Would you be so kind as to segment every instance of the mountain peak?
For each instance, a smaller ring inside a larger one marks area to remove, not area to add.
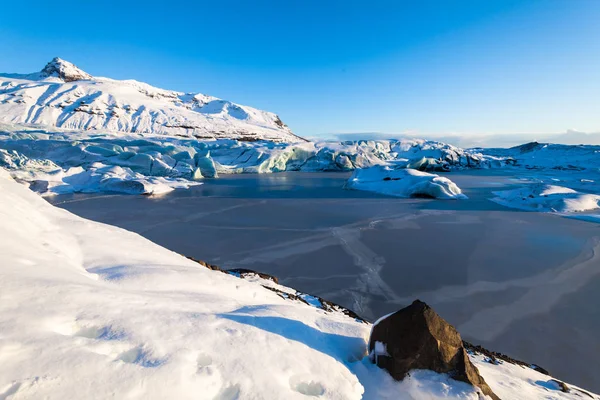
[[[61,79],[66,82],[81,80],[87,80],[92,79],[92,76],[79,68],[73,64],[58,57],[55,57],[42,69],[41,74],[44,77],[57,77]]]

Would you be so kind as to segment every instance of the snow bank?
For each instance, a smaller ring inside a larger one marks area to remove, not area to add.
[[[511,190],[494,192],[495,198],[490,199],[497,203],[508,207],[532,211],[549,212],[568,213],[586,211],[592,210],[600,208],[600,195],[582,193],[566,187],[536,183],[520,188]]]
[[[0,395],[11,394],[23,399],[52,398],[106,399],[111,397],[149,399],[304,398],[304,394],[321,393],[326,399],[359,399],[364,389],[346,362],[349,358],[362,359],[367,326],[341,314],[327,313],[307,305],[288,301],[257,284],[212,271],[124,230],[84,220],[51,206],[28,190],[3,176],[0,180],[0,252],[2,259],[0,266],[0,355]]]
[[[432,174],[411,169],[401,169],[393,170],[387,167],[374,167],[366,169],[360,169],[356,170],[346,183],[345,188],[350,189],[368,191],[392,196],[403,197],[425,197],[443,199],[465,199],[467,198],[456,184],[447,178]]]

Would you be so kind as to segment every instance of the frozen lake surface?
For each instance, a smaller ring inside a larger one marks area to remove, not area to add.
[[[546,214],[513,210],[489,201],[493,191],[521,187],[529,172],[475,170],[447,174],[470,199],[464,200],[401,199],[341,189],[348,173],[295,173],[228,175],[187,190],[178,190],[159,197],[95,194],[74,194],[51,197],[50,202],[86,218],[119,226],[138,233],[174,251],[227,268],[248,268],[278,276],[282,284],[317,295],[351,308],[370,320],[405,306],[417,298],[427,302],[460,331],[465,339],[547,368],[553,375],[594,391],[600,391],[600,307],[600,224]]]

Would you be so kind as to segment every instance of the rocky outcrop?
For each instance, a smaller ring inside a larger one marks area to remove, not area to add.
[[[480,375],[478,370],[471,362],[460,335],[455,328],[442,318],[426,304],[417,299],[409,306],[381,319],[374,324],[369,342],[369,351],[371,358],[378,366],[387,370],[395,380],[401,380],[406,377],[410,370],[417,369],[425,369],[447,374],[455,380],[466,382],[481,389],[484,394],[494,399],[499,399]]]
[[[223,269],[215,265],[187,256],[187,258],[209,269],[238,277],[242,279],[250,280],[257,277],[264,281],[261,285],[266,289],[272,291],[281,297],[287,300],[300,302],[310,306],[316,307],[330,313],[335,313],[342,314],[354,319],[359,322],[368,323],[367,321],[348,308],[342,306],[317,296],[301,292],[294,289],[279,285],[279,281],[277,277],[264,273],[252,270],[239,268],[229,269]],[[273,282],[275,285],[266,284],[264,283]]]
[[[515,365],[519,365],[523,367],[530,368],[536,371],[546,375],[550,375],[550,372],[538,365],[530,363],[515,359],[505,354],[504,354],[486,349],[479,345],[474,345],[468,342],[463,340],[463,344],[469,353],[476,354],[480,354],[485,356],[486,361],[492,364],[497,365],[503,362],[507,362]]]
[[[91,75],[83,71],[71,63],[61,59],[59,57],[55,57],[44,67],[40,73],[42,77],[55,77],[59,78],[65,82],[70,82],[82,80],[87,80],[92,79]]]

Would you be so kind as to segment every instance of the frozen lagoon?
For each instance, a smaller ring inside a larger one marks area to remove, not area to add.
[[[225,268],[242,267],[277,275],[283,284],[326,298],[351,308],[370,320],[406,305],[418,298],[429,303],[444,317],[457,327],[466,339],[512,356],[540,364],[555,376],[599,392],[600,360],[600,311],[598,307],[600,280],[600,224],[546,214],[514,210],[491,202],[492,192],[521,186],[529,171],[472,170],[447,174],[470,199],[461,201],[393,198],[365,192],[342,190],[349,173],[293,173],[229,175],[186,190],[178,190],[159,197],[89,194],[64,195],[48,198],[50,202],[84,217],[132,230],[174,251],[210,262]]]

